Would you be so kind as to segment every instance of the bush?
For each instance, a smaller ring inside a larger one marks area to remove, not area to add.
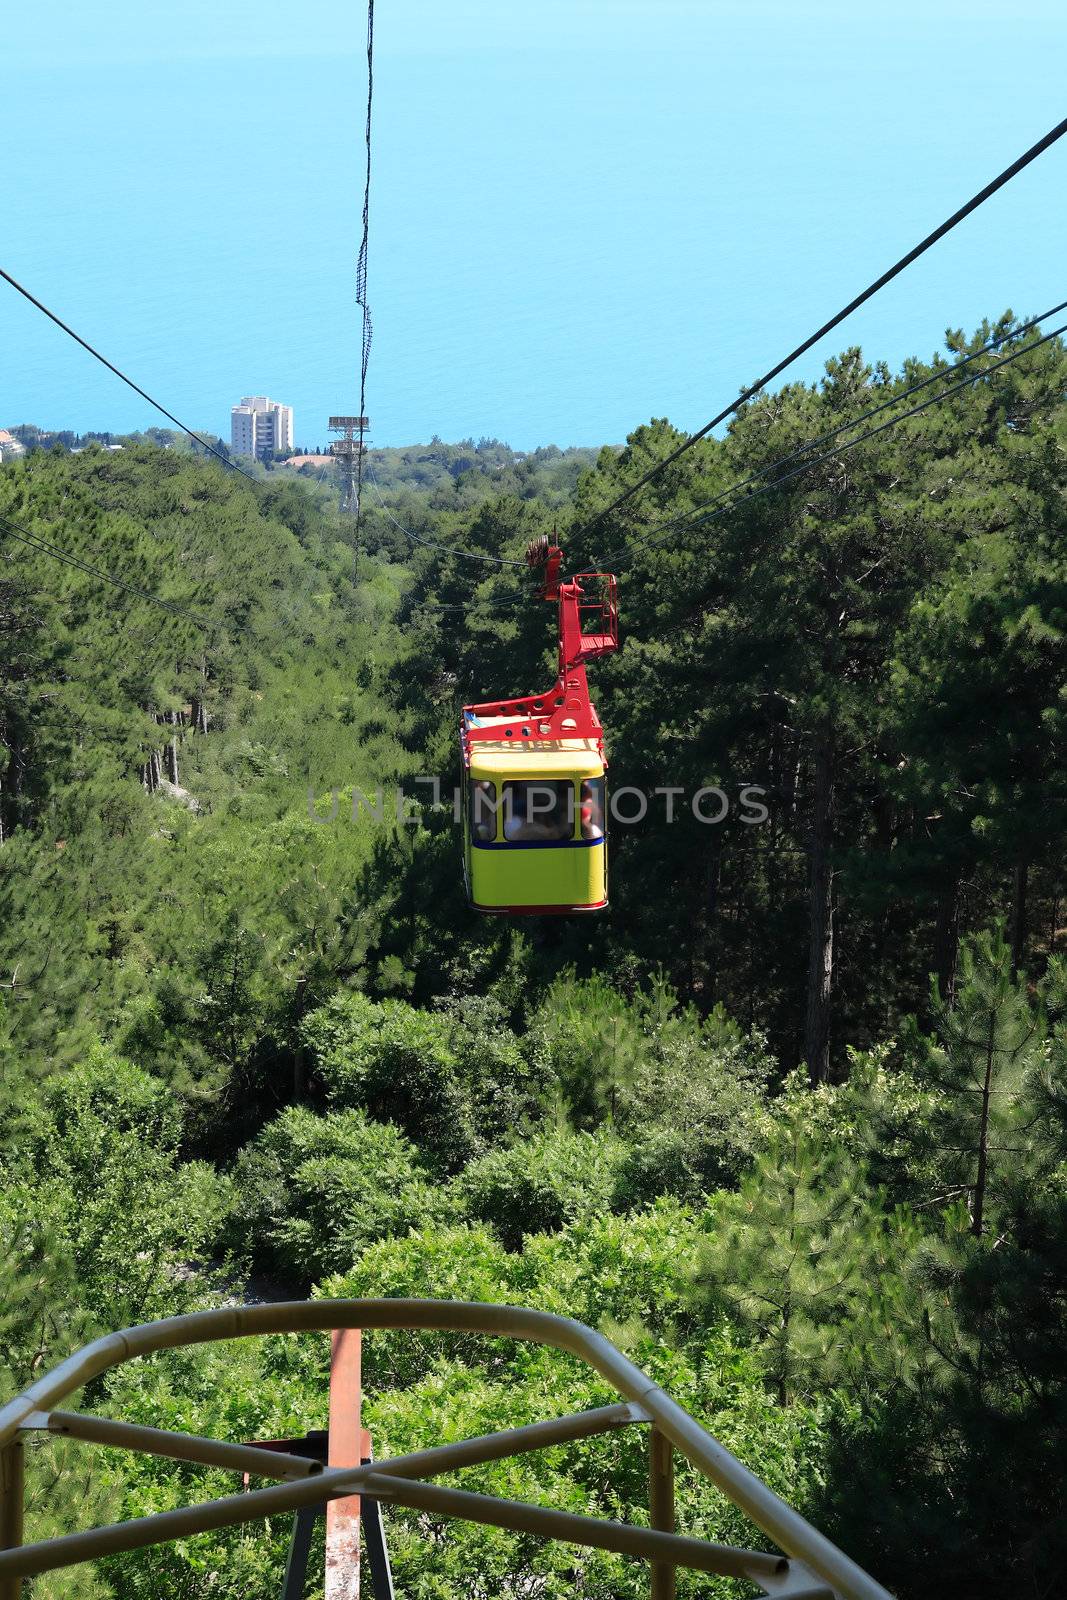
[[[533,1118],[542,1117],[549,1102],[554,1099],[555,1080],[547,1060],[536,1039],[518,1036],[508,1024],[505,1006],[489,995],[471,995],[453,998],[442,1003],[443,1014],[450,1020],[461,1081],[468,1085],[473,1098],[479,1134],[485,1142],[494,1143],[511,1138],[517,1126]]]
[[[903,1045],[880,1044],[865,1052],[848,1048],[849,1076],[843,1083],[811,1086],[803,1068],[790,1073],[773,1108],[776,1125],[823,1143],[836,1142],[844,1147],[852,1161],[867,1172],[873,1187],[883,1187],[889,1202],[925,1206],[932,1197],[953,1187],[946,1175],[946,1160],[937,1138],[938,1121],[946,1114],[943,1089],[922,1080],[922,1057],[930,1043],[912,1034]]]
[[[54,1159],[58,1146],[62,1146],[62,1158],[70,1170],[90,1175],[116,1146],[133,1136],[162,1154],[174,1155],[182,1132],[182,1117],[178,1103],[164,1084],[124,1058],[99,1045],[92,1048],[82,1063],[45,1081],[39,1098],[42,1118],[37,1130],[42,1142],[36,1148],[38,1158]]]
[[[307,1287],[326,1273],[349,1269],[367,1244],[443,1218],[450,1206],[445,1191],[435,1186],[413,1146],[394,1126],[375,1122],[354,1108],[321,1115],[302,1107],[290,1107],[268,1125],[239,1156],[234,1173],[235,1199],[230,1227],[235,1247],[244,1247],[256,1268]]]
[[[638,1206],[665,1192],[694,1202],[718,1188],[736,1186],[770,1132],[765,1089],[773,1064],[760,1035],[745,1036],[716,1014],[702,1023],[693,1019],[688,1027],[666,1029],[641,1062],[620,1097],[615,1121],[620,1133],[630,1141],[631,1150],[620,1177],[619,1201]]]
[[[735,1185],[765,1140],[768,1130],[766,1088],[775,1064],[760,1033],[744,1034],[719,1007],[704,1019],[693,1007],[681,1007],[673,990],[659,978],[629,1000],[600,976],[580,981],[567,974],[553,984],[532,1022],[532,1033],[546,1053],[575,1123],[586,1128],[609,1123],[631,1148],[620,1170],[616,1201],[621,1206],[643,1205],[664,1193],[695,1201],[716,1188]]]
[[[375,1002],[360,993],[339,995],[306,1019],[302,1033],[333,1106],[362,1108],[377,1119],[396,1123],[444,1171],[455,1171],[542,1104],[546,1080],[544,1069],[530,1064],[514,1035],[505,1026],[501,1009],[489,1001],[465,1000],[437,1013],[421,1011],[398,999]]]
[[[166,1086],[121,1057],[97,1045],[84,1062],[45,1082],[40,1101],[23,1125],[19,1150],[9,1156],[2,1173],[10,1225],[18,1229],[21,1218],[32,1217],[44,1225],[69,1255],[78,1281],[81,1307],[105,1329],[185,1310],[190,1297],[188,1266],[206,1265],[215,1253],[229,1200],[228,1183],[203,1162],[184,1163],[178,1158],[182,1124],[179,1106]]]
[[[490,1223],[508,1250],[520,1250],[525,1234],[551,1232],[611,1209],[619,1173],[626,1156],[626,1147],[611,1134],[548,1130],[484,1155],[465,1169],[455,1186],[470,1217]]]
[[[630,1002],[601,975],[579,981],[569,972],[553,982],[531,1022],[531,1031],[546,1055],[573,1122],[580,1127],[593,1127],[615,1115],[618,1097],[649,1049],[649,1037],[639,1005]]]

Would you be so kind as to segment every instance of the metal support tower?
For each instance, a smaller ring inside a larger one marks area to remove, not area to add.
[[[364,436],[369,427],[369,419],[363,416],[330,416],[328,425],[330,433],[339,433],[340,437],[330,442],[330,453],[337,459],[341,489],[341,509],[359,515],[359,464],[364,448]]]

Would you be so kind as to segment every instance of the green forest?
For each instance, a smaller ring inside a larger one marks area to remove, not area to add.
[[[661,418],[604,450],[513,453],[494,439],[373,453],[359,530],[325,488],[276,468],[252,481],[166,441],[33,449],[0,476],[0,1401],[98,1333],[194,1308],[308,1296],[429,1296],[515,1303],[560,1312],[603,1330],[758,1475],[899,1596],[1053,1597],[1067,1582],[1067,1017],[1067,348],[1003,316],[894,371],[851,347],[820,378],[759,396],[606,517],[600,513],[685,438]],[[570,565],[618,572],[622,649],[590,670],[613,790],[648,797],[640,819],[611,822],[611,909],[597,918],[481,918],[466,907],[453,802],[462,704],[543,689],[555,673],[555,619],[520,563],[528,542],[547,533]],[[465,1336],[379,1333],[364,1338],[365,1419],[379,1457],[605,1403],[615,1394],[569,1356]],[[96,1413],[238,1441],[294,1436],[326,1424],[329,1341],[307,1334],[169,1352],[99,1378],[81,1398]],[[398,1595],[622,1599],[647,1593],[646,1570],[621,1557],[390,1508],[387,1528]],[[281,1592],[287,1517],[47,1574],[26,1586],[32,1600],[242,1600]],[[36,1437],[28,1460],[30,1538],[233,1492],[234,1474]],[[631,1430],[463,1472],[456,1483],[588,1514],[647,1519],[644,1444]],[[678,1527],[713,1540],[751,1544],[754,1532],[724,1496],[682,1466]],[[1018,360],[900,421],[895,398],[998,339]],[[767,470],[878,404],[898,423],[853,448],[821,448],[782,482]],[[682,1597],[752,1594],[739,1582],[680,1571]],[[688,798],[711,788],[727,797],[718,823],[698,820]],[[766,816],[754,824],[740,797],[755,788]]]

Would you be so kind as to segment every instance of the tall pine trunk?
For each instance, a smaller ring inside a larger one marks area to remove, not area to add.
[[[945,886],[938,900],[934,938],[933,965],[942,999],[950,1006],[954,1000],[959,942],[961,877],[957,871]]]
[[[172,733],[165,750],[165,762],[170,781],[176,787],[180,786],[178,739],[178,729],[180,714],[172,709],[167,715],[167,719],[172,729]]]
[[[1013,875],[1012,910],[1011,919],[1011,975],[1014,982],[1017,978],[1020,967],[1023,963],[1027,933],[1028,863],[1023,860],[1016,863]]]
[[[990,1106],[995,1058],[996,1024],[996,1012],[990,1007],[985,1055],[985,1066],[982,1092],[976,1178],[973,1197],[971,1232],[977,1238],[981,1238],[984,1230],[984,1216],[987,1179]]]
[[[835,758],[833,734],[827,723],[816,732],[814,743],[814,788],[809,863],[809,952],[805,1030],[805,1055],[810,1081],[814,1084],[825,1081],[829,1073],[831,1004],[834,970],[833,879],[832,865]]]

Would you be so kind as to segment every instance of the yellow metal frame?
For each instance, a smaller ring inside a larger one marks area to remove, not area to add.
[[[23,1577],[363,1493],[379,1500],[628,1555],[650,1562],[653,1600],[671,1600],[678,1566],[745,1579],[783,1600],[893,1600],[887,1591],[747,1469],[601,1334],[572,1319],[512,1306],[461,1302],[390,1299],[298,1302],[223,1308],[141,1325],[99,1339],[73,1355],[0,1410],[0,1600],[19,1600]],[[617,1389],[622,1403],[357,1467],[327,1467],[299,1456],[50,1409],[98,1375],[137,1357],[168,1349],[253,1335],[332,1331],[349,1328],[435,1330],[502,1336],[555,1347],[581,1358]],[[288,1480],[254,1491],[31,1544],[22,1544],[22,1434],[37,1428],[97,1443]],[[633,1424],[650,1424],[650,1527],[635,1526],[462,1491],[425,1481],[441,1473]],[[677,1451],[713,1483],[786,1553],[744,1550],[674,1533],[673,1452]]]

